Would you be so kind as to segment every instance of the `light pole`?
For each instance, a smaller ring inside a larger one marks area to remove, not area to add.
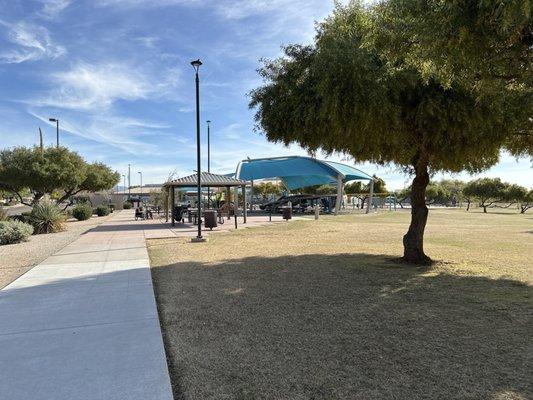
[[[128,164],[128,200],[132,199],[131,198],[131,164]]]
[[[211,121],[209,120],[206,121],[207,125],[207,133],[208,159],[208,173],[210,173],[210,127]],[[210,187],[208,187],[208,207],[212,206],[211,205],[211,198]]]
[[[59,119],[53,118],[49,118],[49,121],[52,122],[56,122],[56,147],[59,147]]]
[[[200,113],[199,90],[199,69],[202,64],[201,60],[199,59],[190,62],[195,71],[196,97],[196,112],[197,144],[197,214],[197,221],[198,227],[197,240],[202,242],[201,215],[201,162],[200,139]]]
[[[124,185],[123,190],[125,196],[126,194],[126,175],[122,174],[123,179],[124,181]]]
[[[143,186],[142,179],[142,173],[140,170],[138,173],[140,176],[140,199],[142,202],[142,190]]]

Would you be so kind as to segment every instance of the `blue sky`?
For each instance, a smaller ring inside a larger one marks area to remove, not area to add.
[[[122,173],[126,173],[128,162],[133,165],[132,184],[137,184],[137,171],[143,171],[145,183],[162,182],[173,172],[179,175],[190,174],[195,167],[194,71],[188,62],[200,57],[204,63],[201,69],[202,121],[213,120],[211,163],[213,172],[232,172],[240,159],[306,153],[296,146],[289,148],[269,143],[259,134],[253,131],[253,111],[249,110],[247,93],[262,82],[256,72],[261,57],[272,58],[280,54],[282,44],[310,42],[313,38],[315,21],[323,19],[332,9],[333,3],[327,0],[0,0],[0,148],[35,144],[38,140],[38,126],[44,130],[46,144],[55,143],[55,126],[48,122],[49,117],[60,118],[61,143],[78,152],[90,161],[103,161]],[[527,159],[517,160],[503,153],[500,164],[483,174],[532,187],[531,161]],[[367,164],[357,164],[365,172],[377,174],[385,179],[391,189],[403,187],[409,179],[392,167],[379,167]],[[336,155],[331,159],[350,161]]]

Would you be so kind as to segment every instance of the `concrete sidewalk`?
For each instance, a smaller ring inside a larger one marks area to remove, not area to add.
[[[0,291],[0,398],[14,400],[63,400],[135,399],[172,400],[172,394],[152,284],[143,229],[127,229],[133,220],[133,211],[122,211],[106,222],[90,231],[40,264]]]

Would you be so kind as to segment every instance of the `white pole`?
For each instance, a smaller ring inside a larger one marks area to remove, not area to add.
[[[339,212],[341,207],[342,202],[343,188],[343,180],[342,182],[343,177],[340,173],[337,178],[337,192],[335,210],[335,215],[338,215]]]
[[[247,211],[246,200],[247,202],[246,196],[246,186],[244,185],[242,186],[243,198],[243,223],[246,224],[247,220]]]
[[[370,192],[368,201],[367,205],[366,214],[370,213],[370,210],[372,206],[373,200],[373,196],[374,182],[373,177],[370,182]]]

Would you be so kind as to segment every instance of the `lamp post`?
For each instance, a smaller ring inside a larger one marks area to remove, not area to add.
[[[56,124],[56,147],[59,147],[59,119],[53,118],[49,118],[50,123],[51,122],[55,122]]]
[[[138,173],[140,176],[140,199],[142,202],[142,193],[143,195],[142,191],[143,187],[142,178],[142,173],[140,170]]]
[[[124,195],[126,195],[126,175],[122,174],[123,179],[124,183],[124,187],[123,188]]]
[[[202,242],[201,215],[201,162],[200,139],[200,113],[199,90],[199,69],[202,64],[201,60],[199,59],[190,62],[195,71],[196,97],[196,112],[197,144],[197,203],[198,215],[197,221],[198,227],[197,240]]]
[[[128,200],[132,199],[131,198],[131,164],[128,164]]]
[[[210,173],[210,127],[211,121],[209,120],[206,121],[207,125],[207,144],[208,150],[207,148],[208,155],[207,153],[208,167],[208,173]],[[210,187],[208,187],[208,207],[212,206],[211,205],[211,198]]]

